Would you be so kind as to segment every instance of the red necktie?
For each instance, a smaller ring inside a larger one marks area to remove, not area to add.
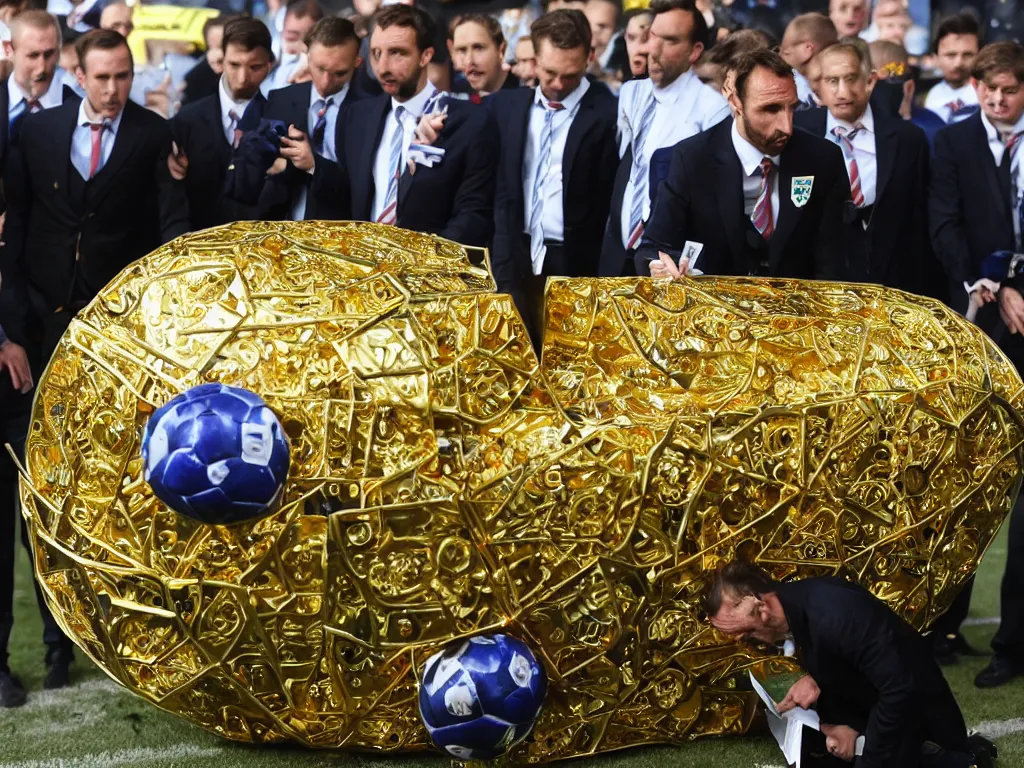
[[[90,162],[89,179],[93,178],[100,168],[102,152],[102,140],[104,123],[90,123],[91,135],[91,153]]]

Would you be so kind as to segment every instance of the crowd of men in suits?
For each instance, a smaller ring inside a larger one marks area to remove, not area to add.
[[[72,318],[126,265],[182,233],[239,220],[335,219],[385,223],[488,248],[498,289],[513,296],[535,342],[539,341],[544,281],[548,276],[749,275],[871,282],[933,296],[970,315],[1020,365],[1024,364],[1024,299],[1013,256],[1021,251],[1024,176],[1017,152],[1024,133],[1024,47],[1009,41],[981,47],[978,23],[958,15],[940,25],[935,48],[945,79],[928,97],[936,112],[916,106],[910,56],[899,44],[840,36],[850,0],[834,0],[832,17],[808,13],[790,21],[777,52],[769,35],[757,30],[735,31],[712,45],[708,14],[691,0],[652,0],[649,8],[609,22],[605,0],[589,0],[585,9],[561,8],[543,14],[517,44],[510,68],[501,27],[488,17],[472,14],[454,19],[447,33],[452,59],[465,77],[454,86],[431,79],[438,33],[433,17],[416,5],[388,5],[377,12],[365,40],[347,19],[324,16],[310,0],[299,0],[285,9],[279,44],[263,22],[245,16],[207,26],[212,50],[186,79],[186,105],[169,121],[131,100],[134,61],[124,36],[112,26],[87,32],[75,41],[75,82],[63,84],[56,75],[62,29],[46,11],[24,11],[10,22],[13,73],[0,91],[0,164],[5,202],[0,291],[0,427],[5,442],[23,446],[34,384]],[[1024,518],[1014,512],[1000,628],[992,662],[976,679],[979,686],[1003,684],[1024,671]],[[6,461],[0,480],[0,704],[24,703],[25,693],[5,664],[11,617],[16,474]],[[72,647],[39,600],[46,623],[47,687],[66,685]],[[596,51],[610,61],[615,44],[600,31],[619,22],[624,32],[623,82],[616,95],[594,66]],[[936,653],[950,660],[970,650],[959,633],[969,590],[936,633]],[[287,66],[307,71],[302,81],[266,91],[271,80],[298,39],[304,54]]]

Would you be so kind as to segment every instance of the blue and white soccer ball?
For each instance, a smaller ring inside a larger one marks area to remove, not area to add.
[[[529,734],[540,712],[547,689],[546,672],[525,644],[514,637],[498,634],[474,637],[458,646],[444,650],[429,658],[425,664],[419,694],[420,715],[435,745],[459,760],[489,760],[501,755]]]
[[[259,396],[245,389],[213,383],[197,386],[179,395],[160,408],[150,417],[144,432],[142,446],[144,477],[158,498],[177,512],[209,524],[228,524],[261,517],[272,512],[280,500],[290,463],[289,443],[278,418]]]

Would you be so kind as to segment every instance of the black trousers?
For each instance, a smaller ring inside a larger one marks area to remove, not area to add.
[[[17,468],[4,447],[0,446],[0,670],[7,670],[9,640],[13,625],[13,607],[16,540],[20,510]],[[13,389],[8,372],[4,371],[0,373],[0,437],[5,445],[9,443],[24,466],[25,442],[30,422],[32,400],[35,390],[22,395]],[[45,365],[73,316],[71,312],[62,312],[31,323],[32,330],[26,345],[34,382],[37,386]],[[71,655],[73,646],[54,619],[47,606],[37,579],[33,578],[33,585],[43,625],[43,640],[49,650]],[[26,524],[22,519],[20,537],[34,566],[34,560],[28,538]]]
[[[1007,561],[1001,585],[1000,598],[1001,618],[999,628],[991,643],[991,647],[996,654],[1010,658],[1024,666],[1024,501],[1019,497],[1010,517],[1009,522]]]
[[[533,275],[530,259],[530,236],[524,233],[521,240],[529,270],[518,293],[513,296],[529,332],[533,344],[538,356],[541,354],[544,324],[544,289],[548,276],[564,276],[568,274],[565,250],[562,243],[553,241],[545,241],[546,250],[541,275]]]

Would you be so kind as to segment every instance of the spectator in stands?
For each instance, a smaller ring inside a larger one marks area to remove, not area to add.
[[[519,80],[521,85],[527,87],[536,87],[536,58],[532,39],[528,36],[520,38],[516,43],[514,55],[514,62],[510,70]]]
[[[611,74],[610,58],[614,50],[614,42],[620,36],[619,25],[622,8],[619,0],[587,0],[584,11],[591,28],[592,35],[593,57],[590,70],[592,74],[599,76]]]
[[[451,23],[448,45],[454,69],[462,75],[453,85],[453,92],[464,96],[474,103],[479,103],[482,98],[503,88],[517,88],[520,84],[518,78],[506,68],[505,59],[506,45],[500,25],[494,17],[484,14],[466,14],[455,18]]]
[[[979,108],[978,97],[970,80],[973,61],[978,53],[980,40],[980,31],[977,21],[970,13],[965,12],[943,20],[938,29],[935,41],[936,57],[944,78],[927,93],[924,106],[937,114],[947,123],[959,122],[975,114]]]
[[[291,78],[303,63],[306,51],[304,39],[316,22],[323,18],[324,14],[317,0],[291,0],[286,8],[281,38],[281,54],[276,66],[269,77],[262,83],[261,90],[265,97],[273,89],[285,87],[291,82]]]
[[[494,177],[497,161],[496,131],[490,126],[486,108],[457,100],[446,101],[447,115],[434,145],[444,149],[444,157],[433,167],[417,164],[414,173],[409,170],[410,148],[420,119],[443,106],[437,89],[428,79],[428,64],[432,61],[437,33],[432,17],[416,6],[396,5],[384,7],[376,16],[369,43],[372,66],[385,93],[353,104],[340,119],[335,148],[337,163],[315,155],[311,165],[299,169],[314,172],[305,214],[308,219],[344,219],[395,224],[400,227],[435,234],[468,245],[484,246],[490,242],[494,224]]]
[[[490,105],[500,137],[501,152],[495,201],[495,231],[491,262],[499,290],[513,295],[536,343],[542,328],[539,316],[546,276],[595,276],[597,272],[601,243],[608,215],[616,164],[616,101],[605,88],[594,85],[584,76],[591,51],[591,28],[582,12],[562,9],[541,17],[533,24],[531,32],[537,54],[538,87],[498,93]]]
[[[726,97],[725,86],[728,74],[734,62],[740,55],[757,50],[771,50],[777,43],[769,34],[760,30],[738,30],[731,33],[711,48],[706,49],[694,67],[694,71],[702,82],[708,85]]]
[[[183,107],[171,123],[177,150],[168,158],[172,176],[185,182],[189,203],[191,230],[197,230],[239,220],[249,220],[257,217],[255,208],[238,204],[224,195],[234,148],[238,145],[244,130],[258,127],[266,102],[259,89],[268,74],[272,58],[270,32],[262,21],[240,16],[225,25],[223,36],[224,68],[217,93]]]
[[[134,28],[133,19],[133,10],[123,0],[118,0],[107,5],[102,11],[99,24],[100,28],[114,30],[126,38],[131,34]]]
[[[619,149],[620,161],[611,203],[611,214],[601,255],[600,276],[634,275],[634,255],[650,213],[652,192],[649,186],[651,156],[658,148],[669,147],[726,119],[731,114],[726,100],[712,88],[702,83],[691,69],[706,47],[708,31],[705,20],[692,0],[654,0],[649,8],[654,15],[646,49],[649,57],[649,79],[624,84],[620,93],[618,116],[621,140]]]
[[[205,56],[185,76],[185,85],[182,97],[182,105],[191,103],[216,93],[223,69],[223,55],[222,41],[224,26],[231,19],[222,15],[209,19],[204,25],[203,32],[206,48]]]
[[[624,82],[631,80],[645,78],[648,74],[648,55],[646,45],[649,38],[649,31],[653,16],[648,9],[634,9],[624,14],[624,29],[623,33],[626,55],[626,65],[620,73],[620,79]]]
[[[928,140],[930,149],[933,145],[935,134],[946,125],[944,121],[931,111],[914,103],[916,84],[906,49],[895,43],[884,41],[874,41],[869,46],[872,64],[879,79],[876,84],[873,99],[883,90],[887,88],[892,92],[891,98],[896,111],[904,120],[909,120],[923,130]]]
[[[829,16],[835,27],[839,37],[858,36],[868,26],[868,0],[830,0],[829,9]]]
[[[795,17],[787,27],[782,39],[779,52],[783,59],[793,68],[798,97],[802,108],[809,109],[817,106],[816,99],[806,75],[808,63],[818,52],[837,42],[838,36],[835,25],[830,18],[818,13],[808,13]]]

